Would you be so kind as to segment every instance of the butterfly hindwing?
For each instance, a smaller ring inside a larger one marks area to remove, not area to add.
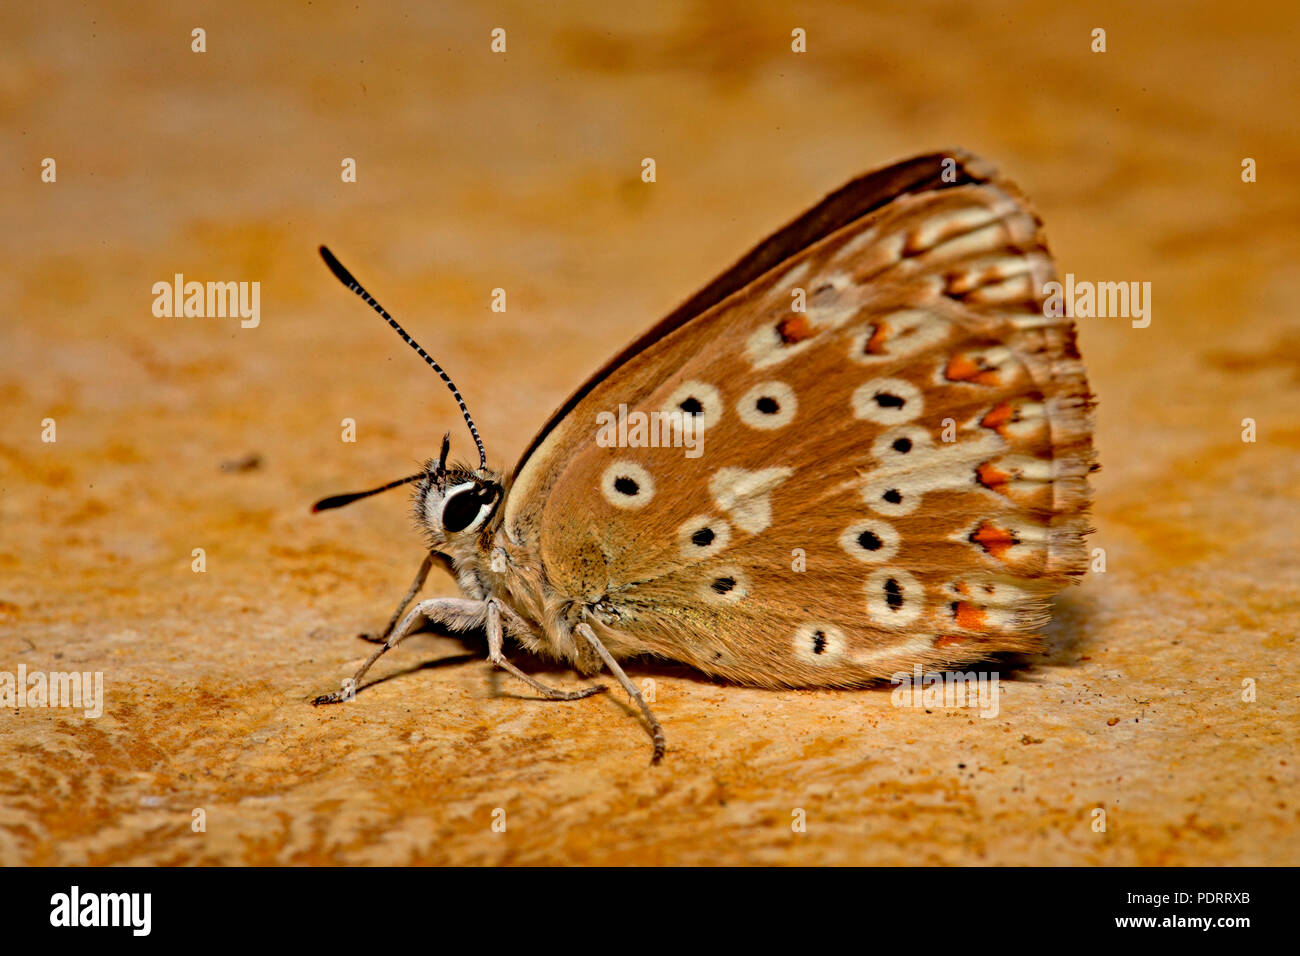
[[[998,651],[1031,649],[1050,595],[1082,569],[1091,449],[1088,390],[1069,320],[1044,315],[1042,289],[1054,272],[1038,222],[1016,190],[974,159],[958,156],[952,181],[944,180],[945,155],[906,162],[852,183],[751,253],[580,390],[522,461],[507,502],[506,533],[537,555],[555,601],[593,608],[592,622],[615,656],[650,652],[741,682],[769,685],[854,685],[913,667],[961,664]],[[600,415],[619,412],[660,416],[655,438],[672,437],[669,413],[692,415],[703,428],[698,458],[685,447],[645,447],[646,432],[617,448],[598,441]]]

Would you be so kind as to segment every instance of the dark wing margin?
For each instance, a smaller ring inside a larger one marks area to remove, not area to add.
[[[760,243],[714,280],[638,338],[596,372],[553,413],[520,457],[513,474],[517,477],[533,452],[540,446],[552,429],[601,381],[643,349],[711,308],[760,276],[821,239],[903,195],[987,182],[995,175],[994,170],[964,150],[956,149],[914,157],[856,178]],[[945,179],[946,163],[953,164]]]

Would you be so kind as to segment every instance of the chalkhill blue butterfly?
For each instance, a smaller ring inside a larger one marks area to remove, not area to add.
[[[319,697],[317,704],[350,699],[366,670],[423,618],[440,629],[486,631],[489,659],[549,698],[577,700],[605,688],[555,689],[518,670],[504,654],[505,638],[590,675],[607,668],[637,704],[653,737],[655,762],[665,753],[664,730],[618,661],[640,656],[672,660],[730,682],[768,687],[856,687],[901,672],[955,668],[1001,652],[1035,651],[1054,593],[1085,570],[1093,450],[1090,394],[1071,319],[1045,306],[1044,286],[1056,277],[1039,221],[1017,189],[976,156],[954,151],[919,156],[856,179],[771,236],[606,364],[553,414],[509,473],[490,467],[480,434],[452,380],[324,247],[320,252],[337,277],[380,313],[447,383],[478,447],[477,464],[450,462],[448,438],[421,472],[374,490],[324,499],[317,511],[413,482],[415,518],[427,537],[427,557],[369,659],[339,692]],[[453,573],[464,596],[412,603],[435,562]]]

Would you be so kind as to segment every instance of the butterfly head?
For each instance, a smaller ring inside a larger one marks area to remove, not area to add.
[[[448,553],[456,552],[462,543],[472,544],[493,527],[504,495],[501,475],[484,467],[474,469],[462,464],[448,464],[449,436],[444,437],[439,459],[427,461],[424,475],[417,485],[414,500],[416,520],[429,536],[431,549]]]

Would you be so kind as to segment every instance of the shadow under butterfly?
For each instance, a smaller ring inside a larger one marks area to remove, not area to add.
[[[489,660],[550,698],[576,701],[606,688],[555,689],[522,672],[504,656],[504,638],[591,675],[607,668],[639,707],[653,738],[653,763],[665,753],[664,730],[618,660],[636,656],[661,657],[740,684],[770,687],[861,687],[898,673],[959,667],[998,653],[1038,651],[1053,593],[1085,571],[1092,448],[1091,399],[1071,320],[1045,309],[1044,285],[1056,277],[1040,223],[1019,191],[982,160],[960,150],[919,156],[858,178],[770,237],[609,362],[552,414],[509,475],[489,467],[481,436],[451,379],[323,246],[320,253],[336,276],[380,314],[441,377],[454,395],[478,449],[478,465],[449,462],[449,437],[423,471],[372,490],[323,499],[312,510],[325,510],[404,484],[415,483],[414,508],[429,548],[415,580],[378,639],[382,644],[340,691],[316,698],[318,704],[348,700],[371,665],[424,618],[437,627],[487,632]],[[693,426],[704,452],[693,458],[672,442],[598,442],[597,421],[622,405],[630,412],[658,413],[665,432]],[[413,602],[436,560],[452,571],[464,596]]]

